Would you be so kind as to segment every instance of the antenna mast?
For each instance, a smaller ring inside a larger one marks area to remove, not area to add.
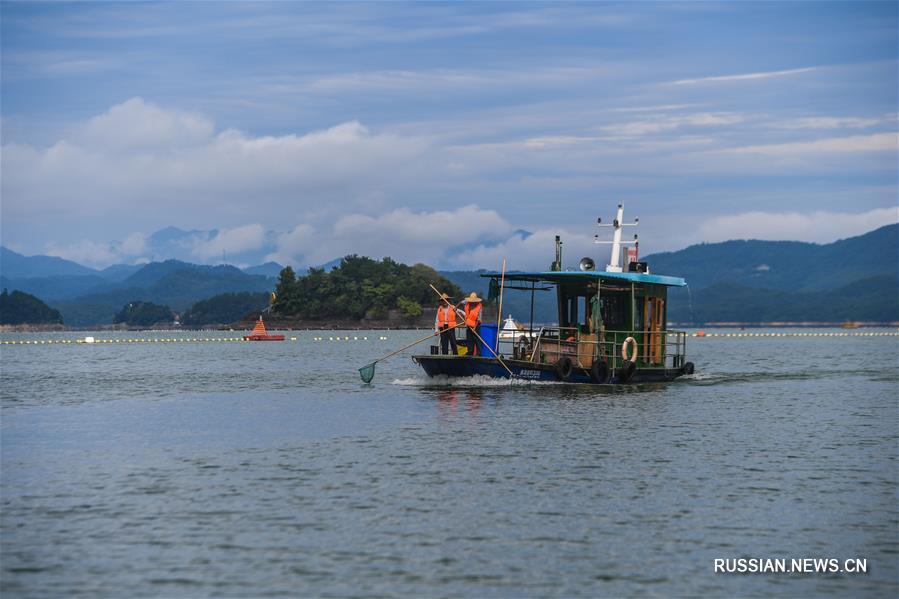
[[[610,243],[612,247],[610,262],[606,267],[606,272],[622,272],[622,268],[620,264],[620,253],[621,245],[637,244],[637,236],[635,233],[633,241],[621,241],[621,228],[627,226],[637,226],[639,222],[639,217],[632,223],[623,223],[623,203],[619,203],[617,209],[616,217],[612,224],[603,224],[601,218],[597,218],[597,226],[602,227],[614,227],[613,241],[605,241],[599,240],[599,235],[594,236],[594,243]]]

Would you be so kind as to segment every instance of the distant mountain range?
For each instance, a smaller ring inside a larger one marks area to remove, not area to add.
[[[837,321],[848,320],[899,321],[899,225],[889,225],[857,237],[822,245],[801,242],[739,241],[695,245],[679,251],[645,256],[652,272],[684,277],[690,285],[688,290],[674,289],[669,295],[669,319],[680,323],[794,321]],[[174,260],[138,265],[114,265],[99,271],[55,256],[24,256],[5,248],[0,248],[0,287],[33,294],[61,312],[67,325],[80,326],[111,322],[112,317],[127,302],[138,300],[168,305],[179,313],[194,303],[222,293],[271,292],[282,266],[272,261],[242,270],[230,265],[209,266]],[[479,275],[486,271],[445,271],[440,273],[467,292],[487,293],[488,281]],[[530,319],[530,293],[510,290],[504,296],[503,315],[512,314],[521,322]],[[534,322],[555,322],[555,293],[537,292],[534,304]],[[160,244],[183,241],[183,234],[205,234],[209,232],[183,232],[174,228],[158,232]],[[336,260],[322,266],[327,270],[340,262]]]
[[[167,305],[180,313],[196,302],[222,293],[245,292],[269,292],[275,287],[276,278],[265,273],[277,274],[282,268],[273,262],[243,271],[233,266],[222,265],[218,266],[198,265],[175,260],[139,265],[117,265],[98,271],[70,261],[42,256],[25,257],[3,247],[0,264],[0,287],[11,290],[15,289],[35,295],[60,311],[66,325],[81,326],[96,324],[108,324],[125,303],[137,300]]]

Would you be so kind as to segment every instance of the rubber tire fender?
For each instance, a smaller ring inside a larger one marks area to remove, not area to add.
[[[627,383],[633,375],[636,369],[636,365],[635,362],[629,361],[625,361],[619,369],[618,374],[618,381],[621,383]]]
[[[682,368],[683,374],[687,375],[691,375],[694,374],[695,368],[694,364],[691,362],[686,362]]]
[[[563,356],[555,363],[554,368],[555,372],[559,380],[566,381],[569,379],[573,370],[573,364],[570,357],[566,356]]]
[[[591,366],[590,370],[591,380],[596,384],[604,384],[609,382],[610,374],[610,370],[608,364],[605,360],[595,360]]]

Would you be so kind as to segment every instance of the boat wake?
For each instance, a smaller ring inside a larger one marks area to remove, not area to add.
[[[899,379],[899,373],[872,369],[844,370],[813,370],[790,372],[727,372],[697,373],[693,375],[680,377],[680,381],[698,386],[729,385],[743,383],[753,383],[782,382],[845,378],[849,376],[855,376],[881,382],[893,382]]]

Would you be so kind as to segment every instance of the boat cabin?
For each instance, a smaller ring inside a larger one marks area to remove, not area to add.
[[[503,274],[491,273],[482,276],[497,280],[504,278],[504,290],[521,290],[532,293],[555,291],[559,326],[544,326],[535,331],[532,315],[530,329],[535,333],[533,343],[528,337],[520,338],[514,347],[500,347],[500,353],[539,364],[554,364],[564,356],[570,357],[576,368],[589,369],[597,358],[607,361],[612,369],[619,367],[623,360],[636,356],[635,366],[639,368],[678,368],[682,366],[686,337],[683,332],[667,331],[667,288],[686,286],[685,281],[680,278],[633,272],[547,271]],[[621,346],[630,338],[627,358],[622,358]]]

